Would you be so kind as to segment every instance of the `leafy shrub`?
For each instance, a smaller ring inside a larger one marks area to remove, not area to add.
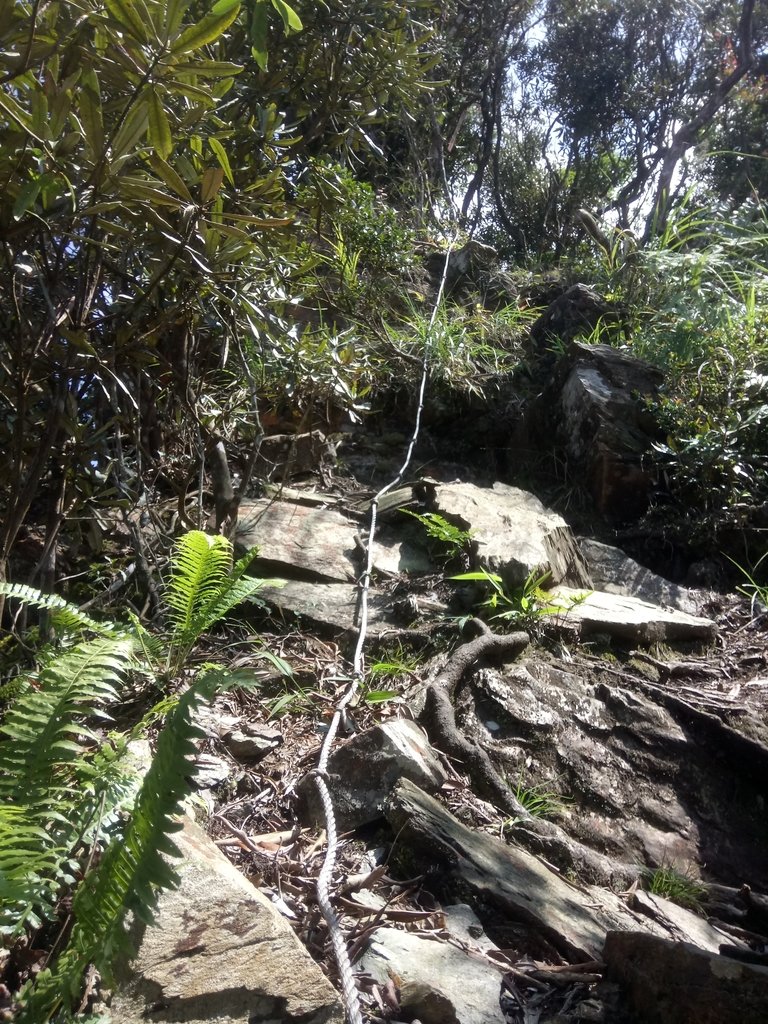
[[[399,275],[412,265],[414,257],[414,232],[405,225],[401,216],[379,196],[369,184],[357,180],[349,170],[339,165],[330,165],[315,161],[307,183],[301,189],[299,195],[300,202],[317,211],[322,232],[332,244],[341,243],[342,251],[347,253],[349,258],[357,256],[361,265],[374,279],[380,274]]]

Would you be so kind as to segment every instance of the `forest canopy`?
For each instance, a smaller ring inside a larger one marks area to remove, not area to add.
[[[372,386],[398,374],[395,354],[380,345],[385,304],[371,300],[370,283],[401,291],[418,243],[437,244],[455,227],[495,246],[500,258],[531,270],[595,255],[617,269],[615,244],[649,249],[673,237],[676,213],[707,207],[719,223],[754,232],[763,215],[768,164],[764,128],[768,115],[768,15],[754,0],[638,0],[630,5],[611,0],[482,0],[478,3],[382,0],[286,4],[284,0],[19,2],[3,0],[0,10],[0,128],[3,352],[0,364],[0,575],[34,523],[39,535],[28,582],[55,585],[57,541],[64,526],[81,534],[96,508],[127,506],[154,492],[180,496],[213,471],[217,443],[245,451],[263,434],[263,417],[301,419],[316,403],[330,402],[355,415],[364,409]]]

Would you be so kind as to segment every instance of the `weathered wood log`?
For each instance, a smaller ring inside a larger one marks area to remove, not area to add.
[[[439,803],[406,779],[394,789],[385,810],[386,817],[400,838],[446,868],[450,873],[515,919],[533,927],[567,958],[577,962],[599,958],[607,931],[613,929],[641,929],[654,926],[632,913],[614,893],[587,886],[572,885],[532,854],[487,835],[467,828]]]

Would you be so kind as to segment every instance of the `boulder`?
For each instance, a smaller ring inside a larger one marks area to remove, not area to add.
[[[110,1006],[111,1024],[144,1024],[169,1021],[184,1024],[343,1024],[344,1014],[335,991],[276,909],[223,855],[197,825],[185,819],[183,830],[173,836],[183,858],[175,867],[181,878],[180,888],[160,894],[155,926],[133,925],[132,936],[138,950],[134,959],[119,970],[120,984]]]
[[[590,493],[599,512],[610,520],[619,522],[635,520],[646,510],[653,480],[643,463],[643,457],[650,450],[658,429],[644,399],[657,397],[663,380],[662,371],[611,346],[571,341],[548,377],[549,381],[542,394],[529,408],[513,439],[510,454],[514,457],[522,452],[535,453],[557,450],[567,466],[570,482],[583,487]]]
[[[639,598],[643,601],[684,612],[691,615],[698,615],[710,596],[707,592],[679,586],[654,573],[631,558],[618,548],[589,538],[579,538],[579,545],[586,558],[595,587],[604,592]]]
[[[379,928],[375,932],[368,948],[359,965],[382,985],[391,980],[397,988],[401,1009],[408,1020],[418,1019],[424,1024],[505,1024],[505,1017],[500,1006],[502,971],[446,942],[436,941],[392,928]]]
[[[429,792],[436,792],[447,778],[446,772],[422,731],[413,721],[403,719],[390,721],[359,734],[335,749],[330,756],[328,767],[330,788],[339,827],[343,830],[353,829],[382,817],[386,801],[399,779],[407,778]],[[309,778],[301,783],[298,790],[300,798],[299,815],[315,823],[324,821],[315,783]]]
[[[338,511],[271,499],[263,499],[255,502],[243,502],[240,507],[235,540],[238,548],[245,549],[258,546],[260,550],[259,557],[252,565],[252,572],[257,575],[275,574],[342,582],[353,581],[361,570],[355,539],[356,526]]]
[[[503,577],[509,587],[521,586],[530,574],[550,573],[552,583],[566,583],[576,587],[591,587],[591,581],[586,562],[570,529],[562,517],[547,508],[533,495],[518,488],[497,482],[490,488],[464,483],[442,484],[436,489],[435,510],[455,525],[470,530],[480,564]]]
[[[589,334],[609,317],[615,322],[615,309],[592,288],[582,283],[576,283],[567,288],[551,301],[531,328],[530,337],[535,346],[543,347],[548,340],[569,341],[579,335]]]
[[[763,1024],[768,1018],[768,968],[750,964],[702,950],[688,943],[678,942],[647,934],[610,932],[607,937],[603,954],[606,965],[606,980],[619,985],[621,1010],[626,1012],[632,1024]]]
[[[312,582],[293,580],[285,580],[278,586],[267,585],[259,591],[259,597],[268,603],[274,614],[307,623],[332,632],[349,631],[359,627],[359,589],[351,584]],[[371,591],[369,595],[368,606],[368,625],[370,633],[375,634],[392,627],[393,620],[390,615],[391,597]]]
[[[548,662],[538,656],[501,668],[483,667],[467,680],[457,704],[457,723],[470,742],[487,749],[495,763],[502,766],[511,785],[531,789],[533,796],[551,793],[554,815],[550,825],[558,825],[573,839],[619,864],[672,867],[684,874],[697,868],[711,878],[728,879],[737,887],[746,882],[753,891],[765,892],[768,880],[764,851],[768,844],[768,823],[763,812],[768,749],[738,735],[712,713],[695,713],[686,699],[675,699],[676,682],[664,690],[631,671],[622,671],[620,662]]]

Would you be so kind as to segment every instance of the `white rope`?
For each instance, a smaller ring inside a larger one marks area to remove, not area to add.
[[[348,687],[337,703],[335,711],[322,745],[316,769],[312,773],[323,808],[326,825],[327,846],[324,861],[316,883],[316,897],[318,905],[328,926],[341,981],[346,1014],[349,1024],[363,1024],[358,992],[355,984],[343,934],[331,902],[330,887],[336,862],[338,842],[337,827],[332,798],[326,781],[329,756],[346,708],[357,692],[364,675],[364,650],[368,629],[368,600],[373,563],[373,554],[379,501],[401,482],[409,466],[420,432],[429,368],[431,334],[444,293],[451,254],[458,236],[457,231],[448,245],[439,286],[426,333],[417,407],[413,431],[403,463],[395,477],[376,493],[371,502],[370,513],[370,524],[366,549],[366,565],[358,583],[360,590],[360,622],[353,660],[352,674]]]

